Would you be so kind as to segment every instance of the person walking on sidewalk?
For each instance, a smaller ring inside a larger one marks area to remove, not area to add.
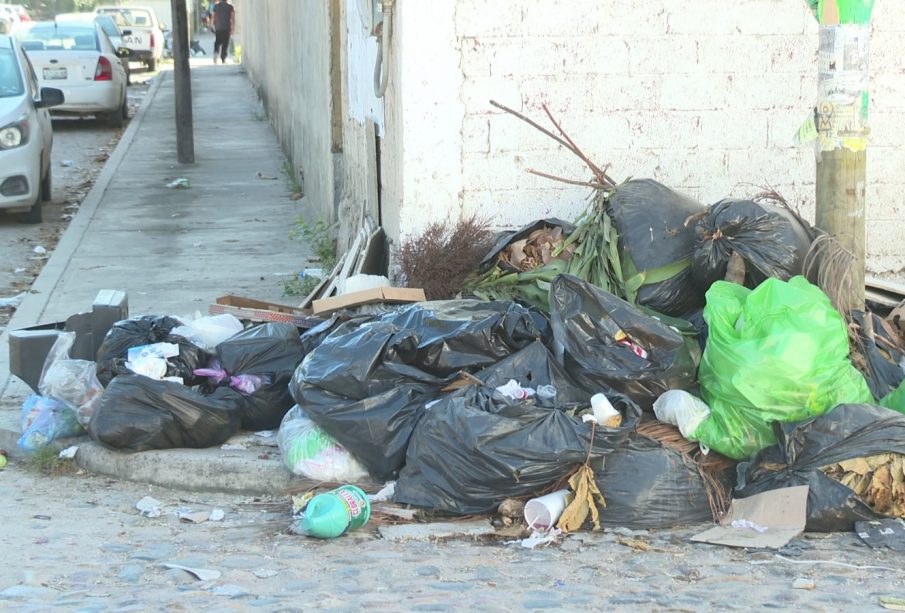
[[[230,44],[230,38],[234,32],[235,20],[235,9],[225,0],[220,0],[213,8],[212,22],[215,33],[215,43],[213,57],[213,63],[217,63],[218,51],[220,57],[221,63],[225,63]]]

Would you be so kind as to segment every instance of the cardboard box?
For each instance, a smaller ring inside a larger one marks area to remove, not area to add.
[[[381,287],[347,294],[314,301],[312,306],[314,315],[328,314],[339,309],[375,303],[385,303],[394,304],[409,303],[425,301],[426,297],[423,289],[409,288]]]
[[[228,313],[238,318],[255,322],[268,322],[289,323],[301,328],[311,328],[322,322],[323,318],[313,317],[295,307],[262,301],[231,295],[217,297],[214,303],[209,305],[209,313],[213,315]]]

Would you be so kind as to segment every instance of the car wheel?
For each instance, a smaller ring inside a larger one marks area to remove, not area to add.
[[[152,58],[148,60],[147,64],[148,70],[152,72],[156,70],[157,66],[157,60],[153,58]]]
[[[40,201],[47,202],[52,202],[52,172],[49,166],[47,172],[41,183],[40,194]]]
[[[20,216],[20,222],[28,224],[35,224],[43,222],[42,210],[43,200],[42,194],[39,194],[35,202],[28,211]]]
[[[127,114],[127,109],[126,100],[124,96],[122,107],[119,110],[104,114],[102,119],[106,126],[112,128],[122,128],[124,124],[124,119]]]

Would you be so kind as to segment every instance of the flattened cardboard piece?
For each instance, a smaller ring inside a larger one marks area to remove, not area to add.
[[[423,289],[415,288],[380,287],[314,301],[312,307],[314,315],[323,315],[344,308],[374,303],[410,303],[426,301],[426,297]]]
[[[806,524],[808,485],[767,491],[747,498],[733,500],[729,510],[720,525],[692,537],[691,541],[736,547],[765,548],[781,548],[794,538],[803,532]]]
[[[295,307],[268,302],[232,295],[226,295],[216,298],[214,303],[209,305],[208,312],[213,315],[228,313],[240,318],[254,322],[270,322],[289,323],[301,328],[310,328],[322,323],[322,319],[310,316],[300,309]]]

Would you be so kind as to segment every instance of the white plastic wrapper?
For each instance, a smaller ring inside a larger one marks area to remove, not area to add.
[[[170,333],[179,336],[210,352],[219,344],[242,331],[244,327],[240,320],[231,314],[225,314],[206,316],[189,321],[185,325],[174,328]]]
[[[343,447],[334,439],[322,430],[296,405],[283,418],[277,436],[277,443],[285,465],[293,473],[313,480],[342,483],[355,483],[366,478],[368,474],[364,467]]]
[[[704,401],[682,390],[669,390],[663,394],[654,402],[653,409],[656,416],[660,421],[676,426],[685,438],[694,440],[694,433],[700,424],[710,416],[710,408]]]

